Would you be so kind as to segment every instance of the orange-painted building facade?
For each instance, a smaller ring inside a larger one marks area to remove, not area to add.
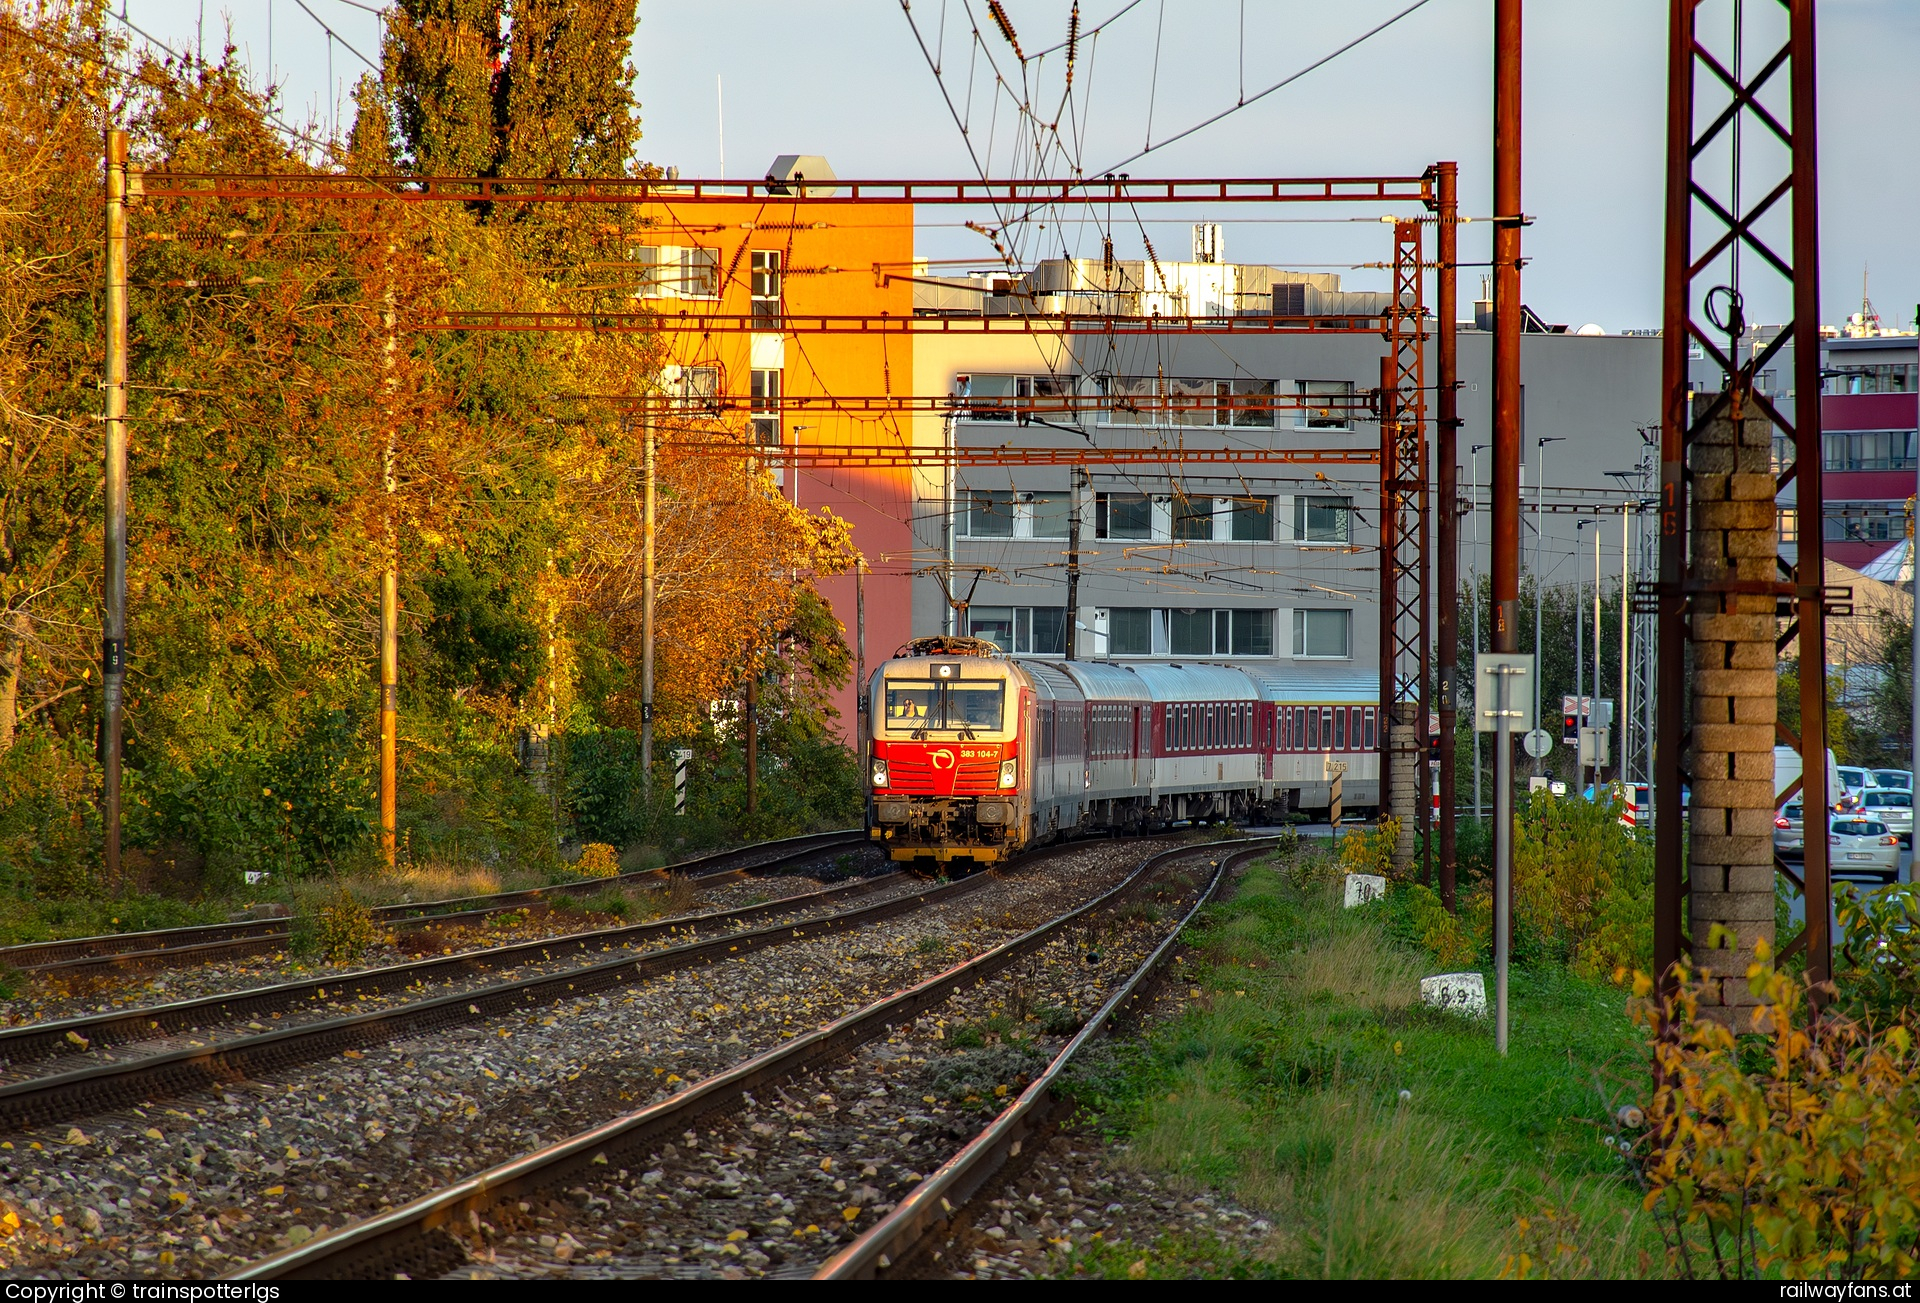
[[[647,204],[647,243],[633,252],[644,264],[644,305],[661,316],[667,361],[662,385],[691,412],[703,411],[702,398],[725,397],[719,420],[764,445],[808,448],[824,445],[911,446],[913,430],[910,417],[842,412],[813,404],[803,411],[786,410],[794,397],[870,396],[913,392],[912,338],[796,333],[785,328],[789,314],[913,314],[913,283],[898,277],[912,267],[914,237],[912,204],[814,204],[797,194],[791,198]],[[807,511],[827,510],[851,523],[855,545],[865,560],[865,660],[870,670],[911,636],[914,476],[907,466],[872,469],[797,468],[775,462],[781,493]],[[855,575],[819,577],[816,585],[845,629],[849,647],[859,653]],[[857,726],[854,683],[837,694],[840,732],[851,743]],[[751,329],[714,330],[714,320],[745,318]]]

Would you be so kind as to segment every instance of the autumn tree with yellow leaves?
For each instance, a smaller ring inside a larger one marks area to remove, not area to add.
[[[621,260],[628,232],[619,213],[518,216],[501,207],[280,200],[145,200],[131,216],[129,838],[192,890],[216,887],[241,867],[351,864],[367,847],[378,573],[392,548],[403,585],[402,820],[411,851],[546,858],[575,815],[563,772],[543,792],[520,768],[530,733],[589,738],[630,729],[638,714],[641,437],[623,403],[581,397],[644,393],[660,361],[651,337],[458,333],[419,329],[434,308],[585,306],[610,290],[574,267]],[[359,87],[360,115],[345,142],[289,139],[230,50],[214,64],[161,62],[128,48],[89,6],[0,1],[0,44],[12,71],[0,90],[0,744],[0,869],[24,892],[92,890],[100,543],[101,159],[104,123],[126,126],[138,168],[194,172],[625,171],[636,134],[629,68],[605,53],[633,3],[401,3],[389,28],[385,77]],[[755,675],[792,686],[837,670],[838,626],[820,620],[808,580],[852,559],[842,522],[799,512],[739,460],[664,453],[659,460],[660,737],[711,737],[705,707]],[[507,77],[484,33],[511,30]],[[791,709],[819,712],[823,694],[793,693]],[[718,423],[675,439],[741,437]]]

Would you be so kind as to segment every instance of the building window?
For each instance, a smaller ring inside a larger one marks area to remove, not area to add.
[[[1231,499],[1229,509],[1231,541],[1239,542],[1271,542],[1273,537],[1273,499],[1269,497],[1245,497]]]
[[[679,250],[680,271],[678,288],[680,297],[713,299],[719,296],[719,259],[717,250],[690,247]]]
[[[1305,544],[1343,545],[1351,542],[1351,498],[1326,495],[1299,495],[1294,498],[1294,537],[1297,542]]]
[[[1911,470],[1914,466],[1915,431],[1828,431],[1823,436],[1825,469],[1831,471]]]
[[[683,409],[712,415],[718,413],[720,388],[720,371],[718,367],[704,366],[681,367],[673,387]]]
[[[1350,657],[1350,611],[1343,609],[1295,609],[1294,614],[1293,641],[1293,656],[1303,659],[1345,659]]]
[[[1016,536],[1040,539],[1064,539],[1069,537],[1072,511],[1072,496],[1066,492],[1032,492],[1019,494],[1018,511],[1016,517]]]
[[[1852,366],[1837,365],[1830,368],[1830,373],[1823,378],[1823,393],[1843,395],[1905,393],[1914,392],[1920,379],[1920,363],[1890,363]]]
[[[1170,651],[1173,656],[1207,656],[1213,654],[1213,611],[1204,609],[1174,609],[1169,612]]]
[[[1211,541],[1214,536],[1214,499],[1210,497],[1201,498],[1178,496],[1172,499],[1172,530],[1175,541]]]
[[[1143,494],[1103,493],[1095,495],[1095,529],[1097,538],[1112,540],[1203,542],[1270,542],[1273,537],[1274,498],[1264,496],[1228,497],[1195,496],[1153,497]]]
[[[782,316],[782,286],[781,253],[774,251],[755,251],[750,254],[750,304],[752,324],[755,329],[778,330]]]
[[[1069,537],[1072,506],[1072,496],[1066,492],[1032,492],[1008,490],[973,490],[968,493],[962,536],[976,538],[1060,539]]]
[[[969,493],[965,518],[966,536],[974,538],[1014,538],[1016,494],[1010,491],[973,491]]]
[[[968,609],[968,630],[971,636],[991,641],[1003,651],[1011,654],[1053,656],[1064,655],[1065,608],[1044,608],[981,606]]]
[[[1823,515],[1824,537],[1826,541],[1877,543],[1893,542],[1905,537],[1905,509],[1903,503],[1830,503],[1825,504]]]
[[[1798,542],[1797,508],[1780,507],[1777,512],[1778,541],[1782,544],[1794,544]]]
[[[782,372],[777,369],[755,369],[750,372],[750,403],[752,427],[755,441],[762,446],[779,446],[782,442],[782,427],[780,417],[780,407]]]
[[[1031,376],[977,374],[956,376],[956,397],[971,400],[958,411],[961,418],[979,421],[1011,421],[1032,393]]]
[[[1301,404],[1296,423],[1298,428],[1333,430],[1351,429],[1350,410],[1354,395],[1354,384],[1350,381],[1324,381],[1302,380],[1296,382],[1296,392]]]
[[[1152,651],[1152,611],[1144,608],[1117,608],[1109,611],[1108,628],[1108,655],[1150,655]]]
[[[1272,401],[1275,389],[1273,380],[1145,376],[1101,376],[1106,424],[1121,426],[1238,427],[1270,428],[1274,425]]]
[[[1100,493],[1095,498],[1096,534],[1100,539],[1149,540],[1153,534],[1153,500],[1144,494]]]
[[[1274,655],[1272,611],[1259,609],[1159,608],[1114,608],[1108,612],[1108,655],[1139,655],[1267,657]]]

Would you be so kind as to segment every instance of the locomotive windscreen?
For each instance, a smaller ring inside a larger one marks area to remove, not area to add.
[[[998,730],[1002,727],[1005,685],[998,681],[918,682],[890,680],[886,683],[885,721],[891,731],[934,729]]]

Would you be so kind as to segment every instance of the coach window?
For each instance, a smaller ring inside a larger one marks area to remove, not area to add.
[[[1376,730],[1375,726],[1376,712],[1374,708],[1366,708],[1364,713],[1365,719],[1365,734],[1364,749],[1373,750],[1376,746]]]
[[[1306,735],[1306,711],[1302,708],[1296,707],[1291,710],[1293,721],[1293,749],[1297,751],[1303,751],[1307,749]]]
[[[1334,713],[1334,738],[1333,749],[1345,751],[1347,742],[1347,711],[1343,709],[1336,709]]]
[[[1309,708],[1305,711],[1306,717],[1306,749],[1311,752],[1320,750],[1319,721],[1319,713],[1317,709]]]

